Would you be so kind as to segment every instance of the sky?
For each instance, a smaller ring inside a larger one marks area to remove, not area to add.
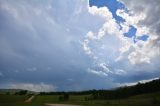
[[[0,0],[0,88],[6,88],[25,89],[35,91],[76,91],[94,89],[109,89],[121,86],[133,84],[139,81],[147,81],[155,78],[159,78],[160,72],[160,18],[160,6],[160,0],[81,0]]]

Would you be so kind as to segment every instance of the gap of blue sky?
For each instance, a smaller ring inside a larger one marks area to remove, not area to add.
[[[116,12],[118,8],[119,9],[125,9],[125,8],[124,4],[123,4],[119,2],[116,1],[118,0],[90,0],[89,3],[90,6],[94,6],[101,7],[107,6],[110,11],[111,11],[114,18],[116,19],[117,23],[124,22],[125,20],[121,17],[117,16]]]
[[[148,35],[142,35],[144,36],[137,37],[137,39],[145,41],[147,41],[149,37]]]
[[[130,27],[130,28],[128,32],[123,34],[125,35],[123,36],[131,38],[134,37],[135,39],[135,35],[137,30],[135,27],[131,26]]]

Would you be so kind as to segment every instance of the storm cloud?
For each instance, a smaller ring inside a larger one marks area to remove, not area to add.
[[[43,91],[60,90],[79,90],[94,89],[111,88],[119,86],[123,83],[128,83],[157,77],[159,74],[159,45],[160,47],[159,38],[159,17],[157,13],[160,9],[158,0],[151,3],[143,1],[139,1],[141,5],[133,5],[137,2],[133,0],[129,2],[124,0],[116,2],[122,2],[128,9],[132,10],[139,21],[131,23],[127,19],[131,18],[131,21],[134,17],[130,17],[130,13],[124,12],[122,8],[117,9],[116,13],[109,10],[107,6],[103,7],[94,6],[90,6],[88,0],[36,0],[0,0],[0,88],[22,88],[26,87],[30,90],[39,91]],[[128,32],[130,25],[136,26],[137,30],[142,30],[141,26],[148,28],[148,32],[149,40],[144,42],[137,39],[137,43],[134,43],[132,38],[124,37],[124,33]],[[118,15],[126,20],[126,22],[117,23],[117,19],[112,14],[116,14]],[[139,17],[135,14],[139,14],[142,13],[148,18]],[[143,9],[134,9],[138,7]]]

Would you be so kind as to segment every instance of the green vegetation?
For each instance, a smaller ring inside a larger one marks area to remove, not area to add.
[[[59,99],[60,95],[37,95],[33,100],[31,103],[27,103],[23,102],[28,98],[26,96],[12,95],[0,95],[0,106],[44,106],[45,103],[56,103],[76,104],[86,106],[160,106],[160,92],[155,92],[157,93],[152,93],[148,94],[138,95],[123,99],[109,100],[85,100],[85,97],[90,97],[90,95],[70,95],[70,97],[68,101],[59,101]]]
[[[0,106],[15,106],[18,104],[23,103],[27,98],[27,96],[23,95],[10,95],[4,94],[0,94]],[[14,105],[14,104],[15,104],[16,105]]]
[[[62,104],[60,103],[72,104],[76,104],[84,106],[159,106],[160,104],[160,92],[155,92],[157,93],[146,94],[133,96],[128,98],[123,99],[109,100],[85,100],[85,97],[90,97],[90,95],[70,95],[70,97],[68,101],[59,101],[58,99],[59,95],[44,95],[42,96],[38,95],[33,102],[40,103],[38,102],[45,103],[58,103]]]
[[[67,93],[65,93],[61,96],[59,96],[59,101],[68,101],[69,99],[69,94]]]
[[[124,87],[119,88],[112,90],[94,90],[78,92],[46,92],[48,93],[42,92],[38,94],[35,94],[35,97],[31,102],[27,103],[24,101],[26,100],[34,94],[29,94],[25,92],[27,91],[18,91],[18,92],[14,94],[0,93],[0,106],[45,106],[46,103],[51,103],[70,104],[75,104],[85,106],[160,106],[160,80],[155,80],[144,84],[140,84],[140,83],[134,86]]]
[[[11,103],[23,101],[28,98],[26,97],[28,96],[22,95],[23,96],[17,95],[12,95],[0,94],[0,103]]]

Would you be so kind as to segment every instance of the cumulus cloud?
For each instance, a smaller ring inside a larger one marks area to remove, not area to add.
[[[116,12],[116,14],[126,20],[124,21],[129,25],[137,26],[135,25],[137,24],[142,20],[146,18],[145,14],[143,13],[136,14],[132,13],[128,13],[123,9],[118,9]]]
[[[111,73],[115,70],[112,66],[113,62],[120,60],[123,56],[122,56],[124,52],[128,51],[131,46],[133,42],[127,38],[123,37],[123,33],[127,32],[129,30],[129,26],[124,24],[123,25],[122,30],[120,30],[120,26],[113,17],[111,11],[106,7],[101,7],[99,8],[95,6],[91,6],[93,7],[88,7],[88,11],[92,14],[96,16],[98,16],[102,18],[102,20],[106,20],[105,21],[97,31],[98,32],[89,31],[86,35],[86,37],[83,43],[88,48],[84,48],[84,51],[90,51],[85,53],[89,55],[89,56],[93,58],[95,62],[95,66],[93,67],[98,67],[97,73],[102,72],[102,69],[105,74]],[[111,71],[110,69],[109,67],[111,67]],[[95,72],[94,70],[93,72]]]
[[[103,75],[104,70],[103,69],[107,68],[105,69],[109,70],[104,73],[110,76],[114,75],[123,76],[133,76],[138,74],[138,72],[151,72],[155,73],[157,72],[159,68],[159,67],[155,65],[159,63],[160,54],[159,43],[157,43],[159,40],[159,34],[154,32],[156,32],[157,31],[153,31],[151,27],[145,24],[143,24],[149,15],[142,9],[139,11],[135,9],[133,7],[137,7],[135,1],[126,1],[124,0],[124,5],[127,7],[123,9],[124,8],[117,9],[116,14],[120,17],[124,19],[126,21],[120,21],[120,23],[117,23],[115,18],[113,18],[112,13],[107,7],[99,7],[93,6],[88,8],[89,13],[93,14],[95,16],[99,16],[102,20],[106,20],[105,21],[97,31],[93,31],[91,30],[87,33],[84,42],[84,44],[87,40],[87,49],[91,52],[89,53],[85,53],[88,55],[92,58],[94,59],[94,66],[90,69],[93,69],[89,71],[98,75]],[[124,34],[129,32],[130,26],[133,26],[136,30],[134,37],[128,38],[130,37],[125,37]],[[146,35],[150,37],[145,41],[144,41],[138,38],[143,36]],[[100,63],[104,63],[108,65],[103,65]],[[154,21],[158,22],[160,21],[156,20]],[[150,9],[148,6],[147,11],[149,9]],[[123,0],[121,0],[118,2],[123,1]],[[149,5],[149,6],[153,6],[154,5]]]
[[[97,15],[103,18],[104,18],[105,22],[106,21],[103,25],[99,30],[98,34],[97,35],[97,39],[101,39],[105,34],[106,32],[111,35],[115,33],[117,33],[117,31],[119,28],[120,27],[116,24],[115,19],[114,20],[112,14],[107,7],[105,7],[97,8],[96,6],[92,6],[91,8],[90,6],[88,10],[91,14],[96,15]]]
[[[137,14],[142,13],[144,13],[146,16],[144,20],[141,20],[141,22],[139,24],[143,26],[143,25],[148,27],[152,29],[151,31],[156,32],[154,33],[159,33],[159,26],[160,22],[159,24],[160,20],[159,22],[160,18],[160,15],[156,14],[160,12],[160,9],[159,4],[160,4],[159,0],[149,1],[151,0],[140,0],[142,1],[134,0],[129,0],[131,1],[125,0],[118,0],[122,2],[123,2],[128,9],[133,11],[133,12]]]
[[[160,2],[157,0],[156,0],[153,2],[149,0],[140,0],[142,1],[133,0],[127,1],[129,0],[118,0],[122,2],[123,2],[128,9],[133,12],[134,16],[130,16],[122,10],[123,11],[119,10],[117,12],[118,16],[119,15],[125,19],[127,24],[131,25],[131,22],[127,20],[137,21],[132,24],[137,28],[136,36],[148,35],[149,36],[149,40],[147,42],[141,43],[141,47],[137,47],[137,45],[133,46],[136,48],[135,52],[134,52],[129,55],[129,60],[130,58],[131,63],[141,63],[145,62],[146,63],[150,63],[150,60],[153,58],[158,56],[159,58],[159,50],[160,46],[158,42],[160,37],[159,35],[160,15],[156,14],[160,12],[159,6]],[[139,17],[135,19],[134,19],[135,17]],[[138,1],[138,5],[137,3]],[[154,50],[154,54],[153,52]]]

